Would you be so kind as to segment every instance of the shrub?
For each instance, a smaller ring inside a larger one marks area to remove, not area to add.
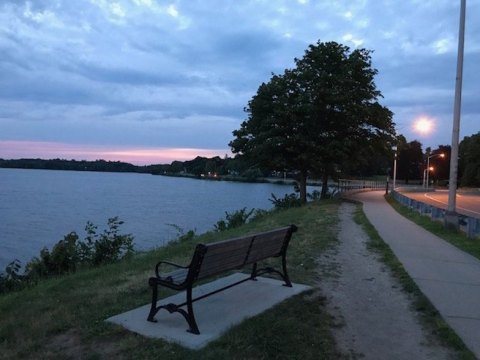
[[[88,221],[85,229],[87,234],[85,241],[79,241],[79,236],[75,231],[68,234],[54,246],[50,252],[47,248],[43,248],[40,252],[39,257],[34,257],[31,261],[27,263],[24,274],[20,275],[21,265],[20,261],[16,260],[11,263],[6,267],[5,274],[0,273],[0,293],[19,289],[31,282],[39,279],[71,272],[75,272],[79,266],[95,266],[116,261],[121,259],[133,252],[133,236],[130,234],[119,234],[119,229],[123,222],[118,219],[118,217],[108,219],[107,228],[101,233],[97,233],[98,227]]]
[[[79,238],[75,232],[72,232],[64,236],[64,239],[59,241],[53,248],[51,252],[46,248],[43,248],[40,253],[40,258],[36,257],[34,258],[27,264],[26,269],[29,277],[34,278],[46,277],[75,271],[80,259],[77,242]]]
[[[225,220],[219,220],[214,226],[216,231],[223,231],[229,229],[235,228],[247,223],[248,220],[255,210],[255,209],[248,211],[244,208],[231,213],[225,212],[226,215]]]
[[[302,206],[302,203],[300,199],[295,193],[287,194],[282,198],[277,198],[273,193],[271,194],[272,198],[268,200],[271,201],[274,205],[275,209],[285,209]]]
[[[321,198],[321,192],[317,190],[315,190],[311,193],[308,193],[307,195],[308,199],[310,199],[312,201],[320,200]]]
[[[5,273],[0,273],[0,293],[16,290],[23,288],[24,284],[24,276],[20,274],[21,263],[17,258],[15,260],[8,264],[5,270]]]
[[[133,252],[133,236],[130,234],[123,235],[119,234],[119,228],[124,222],[119,220],[118,217],[108,219],[108,228],[98,235],[97,231],[98,227],[90,222],[87,222],[86,228],[87,236],[84,241],[79,244],[78,252],[82,262],[86,262],[92,265],[99,265],[113,262],[119,260]]]

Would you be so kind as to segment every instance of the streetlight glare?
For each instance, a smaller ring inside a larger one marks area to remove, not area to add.
[[[421,117],[417,119],[416,119],[413,125],[414,130],[422,135],[426,135],[430,134],[433,130],[434,125],[434,121],[431,119],[427,117]]]

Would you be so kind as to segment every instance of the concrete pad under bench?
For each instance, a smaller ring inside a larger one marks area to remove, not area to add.
[[[174,342],[191,349],[200,349],[212,341],[217,339],[231,327],[238,324],[244,320],[259,314],[288,298],[311,288],[310,286],[293,283],[291,288],[283,286],[284,281],[262,277],[258,277],[256,281],[248,281],[198,301],[193,304],[195,315],[200,332],[200,336],[187,332],[188,325],[183,316],[178,313],[170,314],[164,309],[158,312],[155,318],[159,321],[155,323],[146,321],[150,308],[150,304],[138,308],[110,318],[106,321],[120,325],[129,330],[147,337],[163,339],[167,341]],[[231,275],[197,287],[193,289],[193,296],[196,297],[240,280],[249,276],[246,274],[236,273]],[[185,300],[185,291],[167,298],[159,300],[159,304],[180,303]]]

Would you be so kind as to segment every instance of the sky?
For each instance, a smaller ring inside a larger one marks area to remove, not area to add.
[[[231,155],[228,144],[233,138],[232,131],[239,128],[246,115],[243,110],[262,82],[268,82],[271,76],[293,67],[295,58],[301,58],[309,45],[321,41],[335,41],[351,47],[373,50],[372,61],[378,72],[375,82],[383,97],[379,101],[393,112],[397,131],[410,141],[419,140],[425,148],[451,144],[459,25],[460,0],[119,0],[0,0],[0,159],[30,158],[91,160],[100,159],[125,161],[137,164],[157,164],[203,156]],[[479,131],[480,100],[480,0],[467,0],[467,9],[462,109],[460,140]],[[422,117],[430,120],[434,126],[427,135],[414,130],[415,121]]]

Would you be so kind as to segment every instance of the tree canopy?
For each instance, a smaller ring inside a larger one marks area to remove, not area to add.
[[[402,136],[398,136],[397,140],[398,150],[397,173],[397,179],[403,179],[407,185],[410,180],[417,180],[422,178],[422,174],[425,168],[423,156],[422,145],[419,141],[415,140],[407,143],[406,139]]]
[[[325,196],[328,186],[328,179],[348,163],[375,153],[388,153],[395,133],[391,111],[379,104],[380,93],[373,80],[378,71],[371,66],[371,51],[363,49],[356,49],[352,51],[346,46],[333,42],[318,42],[314,45],[310,45],[301,59],[295,59],[296,68],[286,70],[280,75],[273,74],[268,83],[262,83],[245,109],[248,116],[239,129],[233,132],[234,138],[230,143],[233,152],[246,157],[253,163],[275,170],[297,171],[301,199],[306,202],[306,180],[308,175],[321,175],[323,185],[321,194]]]
[[[462,141],[459,146],[459,164],[460,182],[462,186],[480,186],[480,132],[470,136],[465,137]]]

